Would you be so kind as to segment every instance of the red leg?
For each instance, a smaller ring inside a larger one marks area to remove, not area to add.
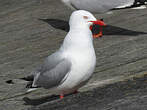
[[[60,94],[60,99],[63,99],[64,97],[64,95],[62,94]]]

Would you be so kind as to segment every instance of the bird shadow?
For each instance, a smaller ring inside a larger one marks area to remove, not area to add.
[[[69,30],[69,25],[67,21],[56,19],[38,19],[40,20],[47,23],[53,27],[57,29],[58,29],[68,32]]]
[[[35,106],[48,102],[59,99],[59,96],[57,95],[53,95],[49,96],[45,96],[40,98],[35,99],[31,99],[27,97],[24,97],[23,100],[25,102],[24,105],[31,105]]]
[[[123,28],[110,25],[107,25],[107,26],[103,28],[103,35],[126,35],[135,36],[143,34],[147,34],[147,32],[135,31]],[[69,25],[67,21],[56,19],[38,19],[40,20],[47,23],[53,27],[57,29],[58,29],[68,32],[69,30]],[[99,33],[99,27],[98,25],[94,25],[92,31],[93,34]]]
[[[59,95],[49,95],[47,96],[46,96],[34,99],[31,99],[27,97],[24,97],[23,100],[25,102],[24,105],[31,105],[35,106],[48,102],[60,99],[61,100]],[[72,93],[64,95],[64,98],[68,96],[70,96],[74,94],[78,94],[76,93]],[[78,93],[80,93],[79,91]]]

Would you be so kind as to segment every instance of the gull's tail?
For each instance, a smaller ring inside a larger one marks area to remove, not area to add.
[[[136,9],[143,9],[147,7],[143,6],[147,4],[147,0],[134,0],[134,2],[131,1],[126,4],[122,5],[123,6],[119,6],[115,8],[113,9],[115,10],[124,9],[129,8]],[[141,8],[139,8],[139,7],[140,7]]]
[[[143,5],[147,4],[147,0],[135,0],[134,5],[139,6],[137,5],[141,6],[139,5]]]
[[[6,83],[11,84],[26,84],[26,88],[28,88],[28,90],[26,92],[28,93],[36,90],[40,87],[34,87],[32,86],[34,78],[34,76],[32,75],[29,76],[17,79],[9,80],[6,81]]]
[[[36,90],[40,87],[36,86],[36,87],[31,86],[33,85],[34,76],[32,75],[22,78],[19,78],[26,81],[28,81],[27,86],[26,84],[26,88],[28,88],[27,92],[31,92]]]

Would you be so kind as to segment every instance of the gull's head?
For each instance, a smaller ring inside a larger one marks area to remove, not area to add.
[[[83,10],[77,10],[79,11],[74,11],[70,17],[70,18],[69,22],[70,28],[81,28],[86,27],[90,28],[90,26],[94,25],[92,24],[105,25],[103,21],[97,20],[90,12]]]

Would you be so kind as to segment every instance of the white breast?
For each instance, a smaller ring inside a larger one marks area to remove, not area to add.
[[[62,90],[66,93],[67,92],[68,94],[68,91],[72,91],[76,89],[77,89],[85,84],[91,76],[95,68],[96,62],[96,58],[95,54],[94,49],[86,49],[88,50],[84,50],[79,52],[74,52],[76,53],[72,52],[68,53],[68,58],[71,60],[72,64],[71,70],[68,74],[67,78],[66,79],[58,88],[58,89]]]
[[[66,94],[78,89],[79,87],[83,86],[86,82],[91,76],[95,68],[96,62],[96,58],[94,49],[93,44],[92,34],[88,27],[87,27],[85,31],[85,29],[79,30],[80,29],[70,31],[64,40],[63,44],[61,48],[61,51],[64,51],[62,56],[66,59],[70,59],[68,60],[71,61],[72,64],[70,72],[66,75],[65,80],[61,85],[57,87],[58,90],[63,93]]]

